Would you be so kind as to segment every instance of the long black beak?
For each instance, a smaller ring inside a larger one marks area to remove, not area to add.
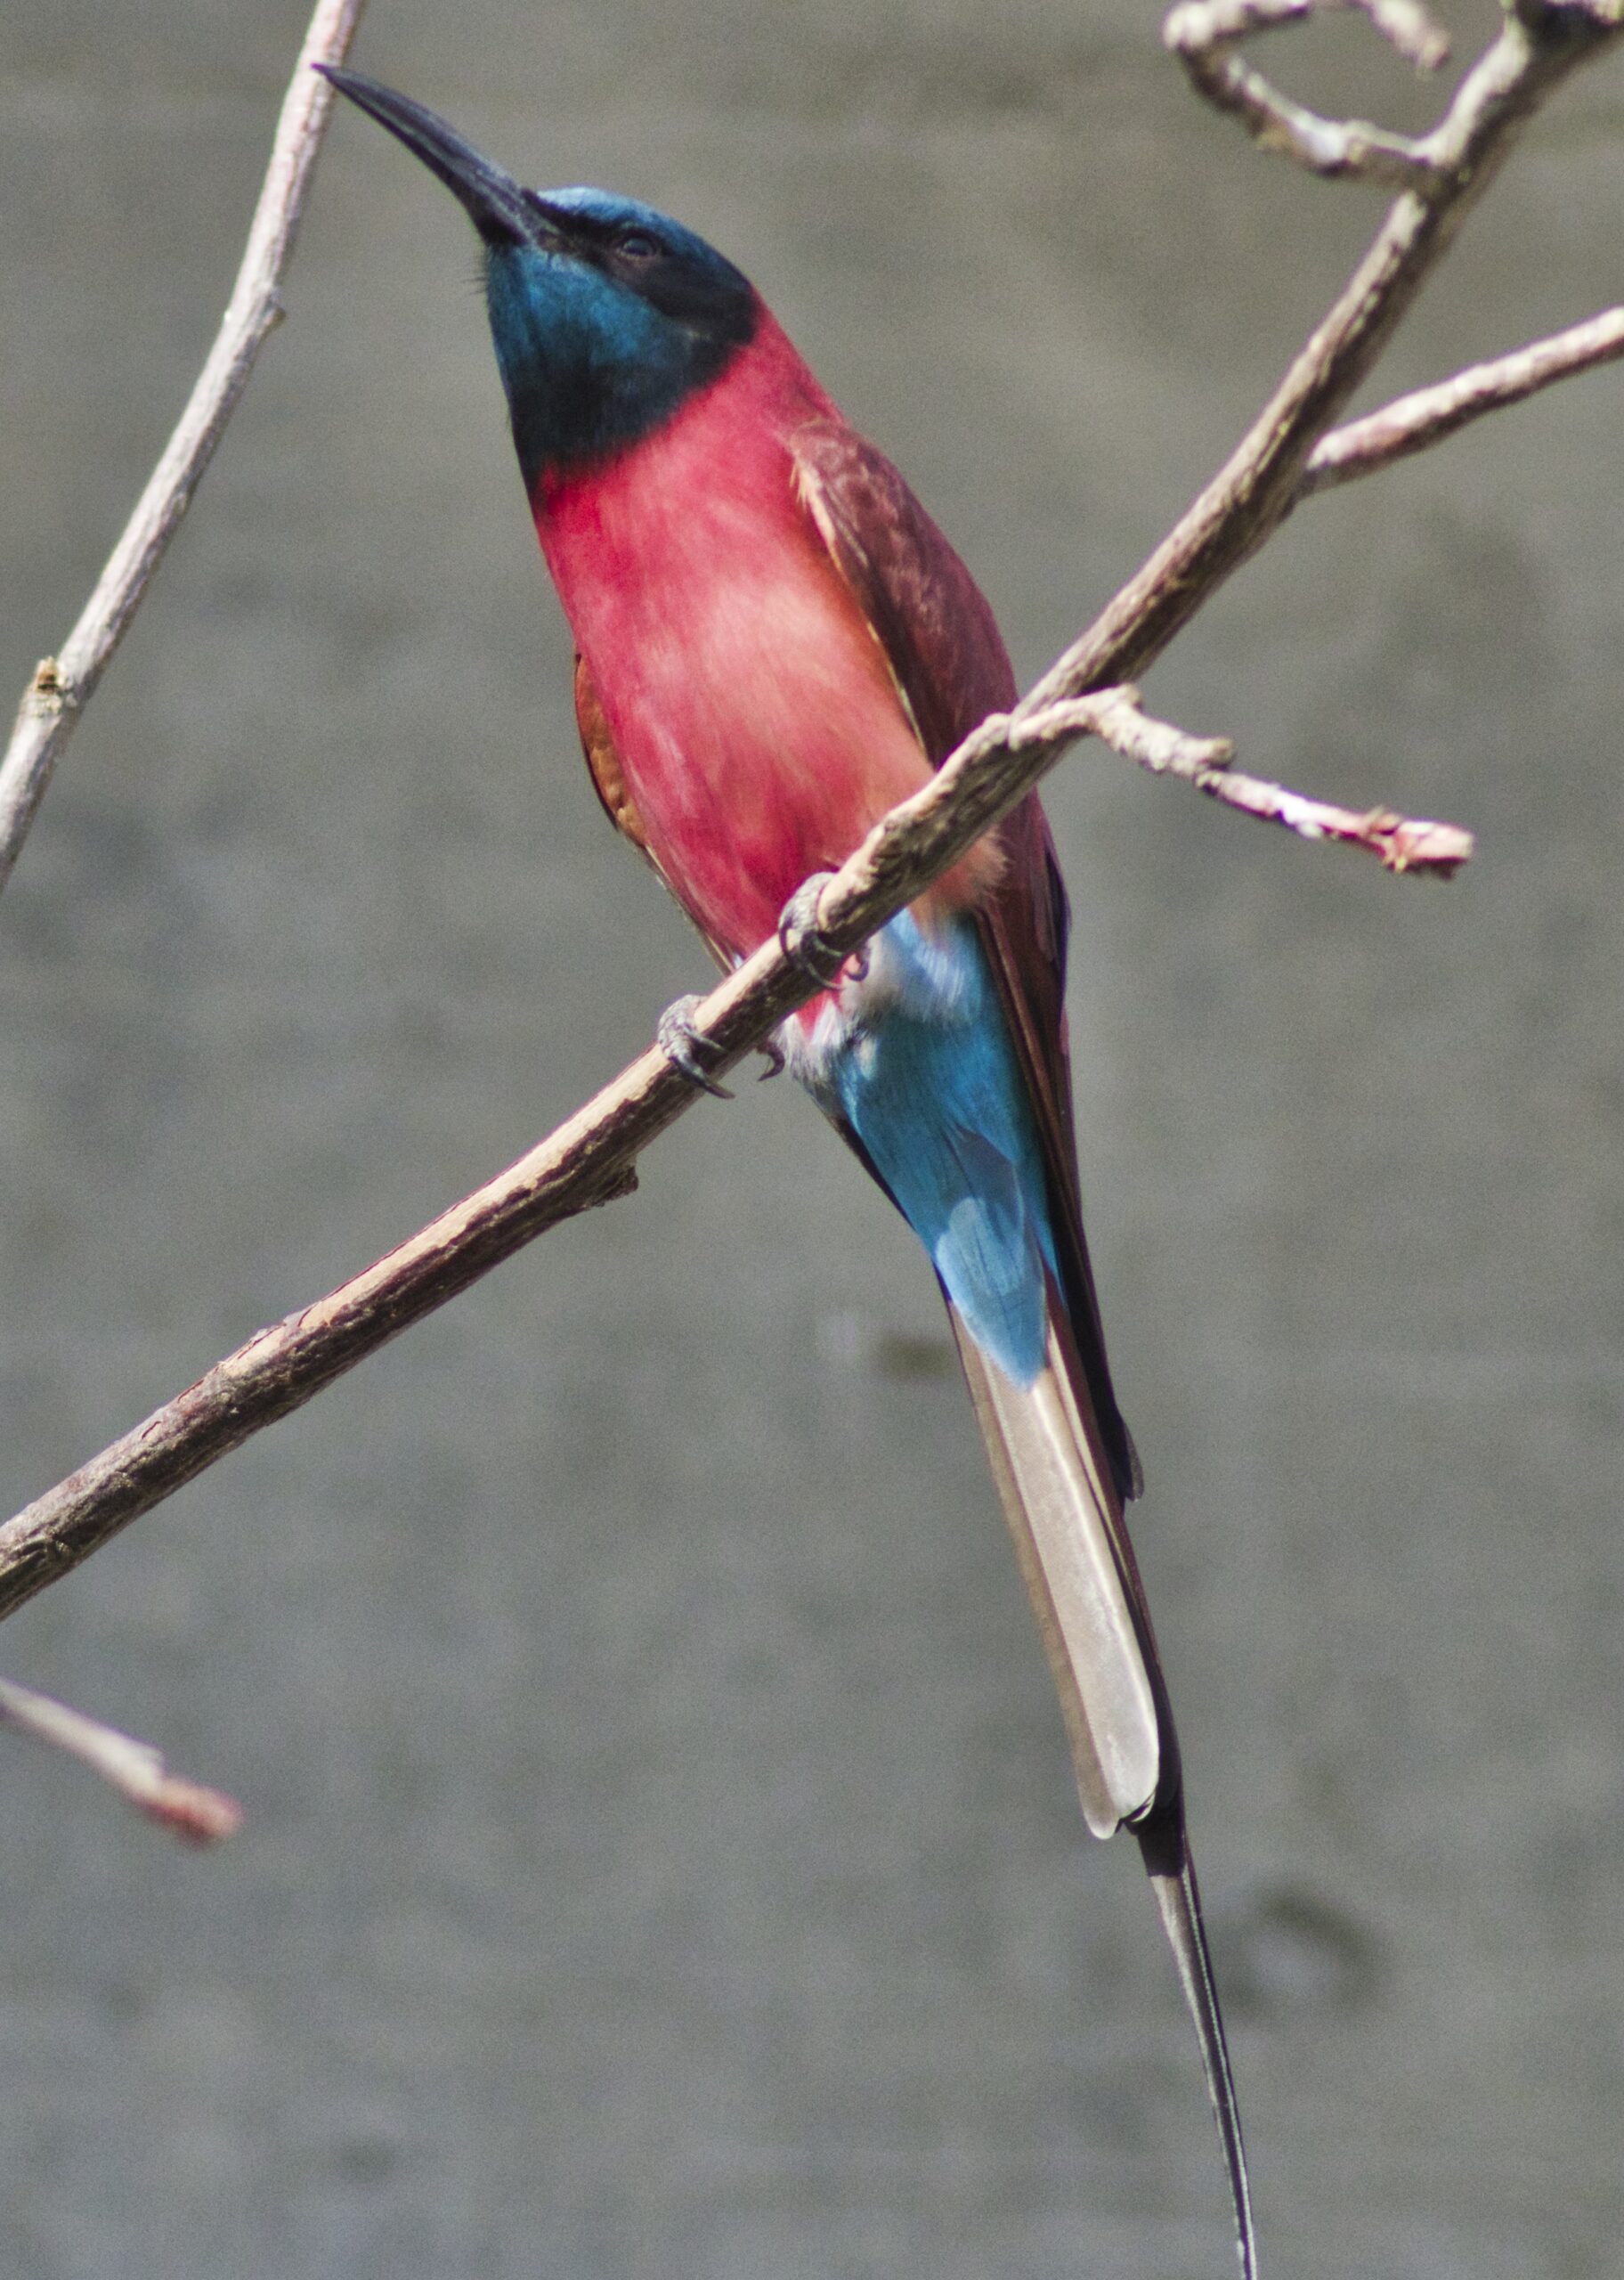
[[[511,177],[483,157],[443,119],[424,106],[364,77],[336,66],[318,63],[315,67],[341,92],[402,141],[459,199],[486,243],[508,244],[534,241],[548,235],[547,218]]]

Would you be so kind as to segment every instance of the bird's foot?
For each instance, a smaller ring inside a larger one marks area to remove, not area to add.
[[[820,931],[820,903],[823,892],[834,875],[822,871],[807,877],[786,903],[778,921],[777,938],[786,956],[800,971],[825,989],[834,988],[848,973],[860,980],[867,970],[866,954],[851,955],[838,952],[826,943]]]
[[[761,1043],[758,1049],[767,1065],[758,1073],[758,1081],[765,1081],[782,1074],[786,1065],[786,1058],[784,1051],[773,1037],[769,1037]]]
[[[696,1030],[694,1016],[702,1001],[698,994],[688,994],[673,1002],[662,1011],[656,1028],[656,1043],[670,1063],[694,1087],[726,1101],[735,1097],[731,1091],[716,1080],[705,1065],[707,1058],[713,1063],[719,1056],[714,1042]]]

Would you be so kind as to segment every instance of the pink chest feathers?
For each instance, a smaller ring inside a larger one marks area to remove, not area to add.
[[[837,867],[886,810],[925,781],[929,767],[881,650],[797,495],[788,439],[798,424],[834,411],[773,321],[764,316],[761,332],[719,382],[657,433],[603,468],[536,499],[537,531],[579,647],[591,672],[627,781],[662,872],[703,930],[723,949],[742,956],[771,933],[784,903],[808,872]]]

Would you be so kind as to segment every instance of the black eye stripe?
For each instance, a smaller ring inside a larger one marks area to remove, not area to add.
[[[597,262],[618,259],[638,263],[665,258],[671,250],[656,232],[638,224],[619,224],[555,206],[537,192],[525,191],[525,200],[550,230],[563,237],[582,257]]]

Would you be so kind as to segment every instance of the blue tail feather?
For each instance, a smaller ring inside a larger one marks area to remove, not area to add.
[[[905,912],[872,945],[868,975],[848,986],[797,1058],[797,1072],[825,1109],[849,1128],[930,1257],[955,1308],[978,1347],[1016,1383],[1030,1384],[1044,1363],[1046,1283],[1057,1269],[1037,1128],[985,951],[972,922],[957,917],[927,932]]]

